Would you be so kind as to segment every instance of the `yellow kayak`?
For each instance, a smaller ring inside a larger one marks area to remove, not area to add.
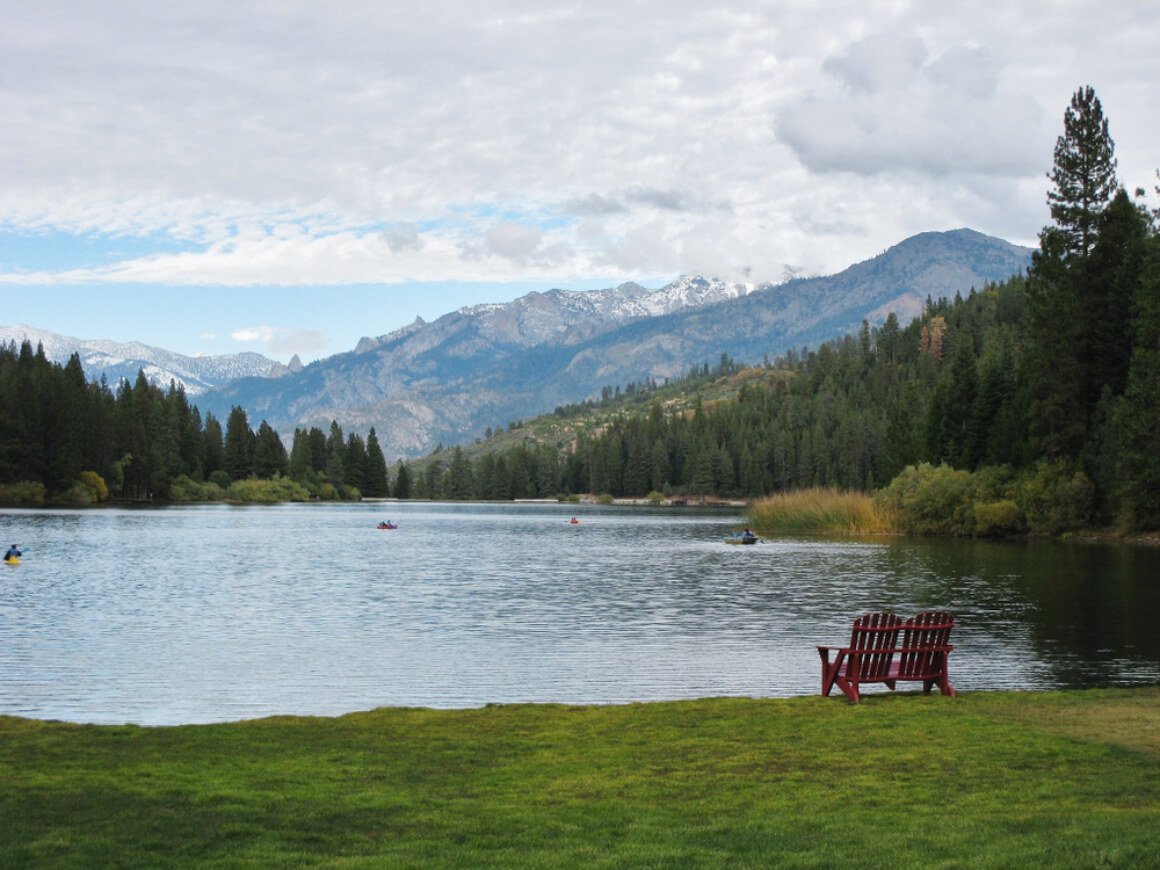
[[[5,557],[4,562],[9,565],[15,566],[21,563],[20,557]]]

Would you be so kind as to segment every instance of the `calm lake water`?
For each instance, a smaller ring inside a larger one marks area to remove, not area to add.
[[[71,511],[0,511],[0,541],[27,547],[24,563],[0,572],[0,714],[84,722],[159,725],[234,720],[277,714],[333,715],[380,706],[470,707],[505,702],[615,703],[714,696],[792,696],[818,692],[819,664],[815,644],[844,642],[852,618],[865,610],[950,609],[958,618],[949,670],[957,689],[1045,688],[1160,683],[1160,549],[1112,545],[975,541],[775,539],[749,547],[725,546],[721,536],[742,525],[741,515],[719,511],[547,505],[352,504]],[[374,528],[386,516],[401,524],[394,532]]]

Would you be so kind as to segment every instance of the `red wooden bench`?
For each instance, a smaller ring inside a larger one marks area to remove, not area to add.
[[[956,693],[948,678],[947,659],[953,648],[949,643],[949,636],[955,622],[950,614],[939,611],[925,611],[904,622],[899,616],[891,613],[868,613],[854,620],[849,647],[817,646],[822,663],[822,696],[828,696],[835,685],[856,704],[860,699],[860,685],[867,683],[885,683],[892,691],[898,681],[922,681],[924,694],[929,694],[932,687],[937,686],[942,694],[954,697]],[[830,661],[831,650],[837,653]]]

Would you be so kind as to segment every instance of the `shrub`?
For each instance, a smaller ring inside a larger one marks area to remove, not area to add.
[[[228,488],[232,482],[230,475],[224,470],[219,469],[212,472],[209,476],[209,481],[224,490]]]
[[[301,484],[291,479],[277,476],[270,480],[252,478],[232,483],[225,493],[226,500],[244,503],[275,503],[287,501],[306,501],[310,499],[310,494]]]
[[[6,484],[0,484],[0,503],[12,505],[40,505],[44,503],[45,495],[45,487],[41,482],[23,481]]]
[[[661,493],[654,490],[648,493],[646,500],[652,504],[660,504],[665,500],[665,496]]]
[[[971,497],[975,502],[983,502],[1007,500],[1014,500],[1017,487],[1017,479],[1014,471],[1010,466],[1003,465],[982,467],[971,475],[969,488]]]
[[[1007,536],[1021,532],[1025,529],[1022,513],[1014,499],[1004,499],[996,501],[974,503],[974,532],[976,536],[997,537]]]
[[[92,500],[99,503],[107,501],[109,497],[109,490],[107,484],[101,476],[93,471],[83,471],[80,476],[80,480],[89,490],[92,496]]]
[[[954,469],[947,465],[933,466],[927,462],[916,466],[907,466],[877,497],[884,508],[894,511],[901,529],[909,534],[928,535],[971,535],[974,530],[974,505],[970,492],[971,476],[968,472]]]
[[[183,503],[213,501],[222,501],[225,497],[225,491],[217,484],[212,482],[200,483],[193,480],[186,475],[180,475],[170,484],[169,495],[170,500],[176,503]]]
[[[53,502],[61,504],[84,506],[94,503],[94,497],[92,491],[82,481],[78,480],[67,490],[54,496]]]
[[[1037,535],[1053,535],[1082,528],[1089,522],[1095,501],[1094,485],[1085,474],[1062,461],[1040,461],[1032,472],[1019,481],[1016,498],[1026,518],[1029,531]]]

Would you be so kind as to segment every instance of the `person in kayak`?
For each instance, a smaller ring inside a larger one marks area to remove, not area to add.
[[[14,544],[9,548],[4,557],[6,560],[15,558],[19,558],[23,555],[21,550]]]

